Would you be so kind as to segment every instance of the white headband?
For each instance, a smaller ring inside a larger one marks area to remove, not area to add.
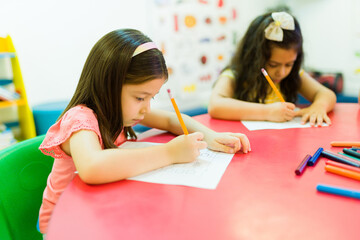
[[[265,39],[281,42],[283,41],[283,30],[281,29],[289,30],[293,30],[295,29],[294,18],[289,14],[285,12],[275,12],[271,14],[271,15],[274,20],[274,22],[272,22],[266,27],[265,32]]]
[[[141,53],[151,49],[157,49],[157,47],[154,42],[146,42],[148,43],[144,43],[138,46],[135,50],[132,56],[133,57]]]

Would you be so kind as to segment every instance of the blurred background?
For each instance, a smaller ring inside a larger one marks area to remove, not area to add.
[[[195,109],[199,114],[205,111],[212,87],[221,69],[227,65],[236,45],[253,19],[267,10],[279,8],[287,9],[299,20],[304,39],[305,60],[304,65],[305,70],[323,73],[339,73],[344,82],[340,93],[353,100],[358,97],[360,86],[360,1],[354,0],[270,0],[266,1],[224,0],[107,0],[100,1],[86,0],[36,0],[28,1],[24,0],[10,1],[0,0],[0,37],[11,36],[20,65],[24,86],[31,111],[50,103],[58,104],[59,109],[72,97],[85,61],[93,45],[105,34],[118,28],[134,28],[140,30],[150,37],[164,53],[170,74],[169,80],[152,103],[154,107],[172,110],[171,104],[165,90],[170,87],[181,111],[190,111]],[[12,73],[6,59],[0,58],[0,79],[12,78]],[[10,111],[0,110],[0,121],[6,122]]]

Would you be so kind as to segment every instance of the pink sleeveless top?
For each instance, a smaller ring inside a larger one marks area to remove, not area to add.
[[[61,194],[76,175],[76,169],[72,157],[68,155],[61,149],[60,145],[66,141],[74,132],[81,130],[93,130],[98,136],[100,144],[104,148],[100,132],[96,115],[91,109],[83,105],[79,105],[72,108],[65,113],[62,118],[49,128],[44,140],[39,148],[44,154],[52,156],[54,158],[54,162],[52,170],[47,180],[47,185],[44,191],[42,204],[40,208],[39,219],[39,227],[41,233],[46,233],[51,214]],[[126,140],[123,132],[121,132],[114,144],[118,146]]]

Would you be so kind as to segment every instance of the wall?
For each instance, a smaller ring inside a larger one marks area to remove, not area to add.
[[[353,96],[358,96],[360,85],[360,70],[360,2],[357,0],[298,0],[285,1],[279,2],[288,4],[291,8],[293,13],[299,20],[304,38],[305,63],[305,67],[315,69],[322,71],[335,72],[342,72],[345,80],[343,90],[345,94]]]
[[[159,18],[153,4],[166,3],[173,4],[177,3],[190,4],[197,2],[205,2],[216,5],[220,0],[205,0],[201,1],[189,0],[108,0],[98,1],[90,0],[62,1],[36,0],[30,1],[24,0],[10,1],[0,0],[0,35],[11,34],[14,43],[18,53],[30,105],[59,100],[70,99],[74,91],[87,55],[94,44],[100,37],[112,30],[120,28],[137,28],[154,39],[160,47],[165,34],[153,25]],[[225,5],[230,2],[236,5],[238,18],[238,22],[231,28],[237,30],[237,39],[243,34],[252,19],[263,12],[267,7],[284,2],[290,6],[294,14],[299,18],[305,39],[305,66],[324,70],[345,72],[345,92],[352,95],[356,95],[360,88],[359,74],[355,74],[355,69],[360,68],[360,57],[355,57],[355,52],[360,50],[360,21],[355,9],[360,9],[358,0],[317,0],[265,1],[256,0],[252,1],[238,0],[223,0]],[[192,106],[204,105],[208,98],[208,92],[203,96],[187,101],[179,96],[178,105],[183,110]],[[164,101],[166,89],[162,87],[160,99],[154,101],[154,105],[166,108],[170,106],[169,101]],[[201,8],[192,8],[192,14],[201,15]],[[173,60],[165,54],[167,62],[171,65]],[[169,31],[166,39],[171,39],[173,32]],[[169,83],[178,81],[170,76]],[[188,11],[186,7],[179,13],[184,14]],[[217,68],[221,68],[227,61],[223,61]],[[212,52],[212,48],[203,50]],[[211,10],[212,17],[216,10]],[[168,14],[174,14],[174,10]],[[200,60],[195,56],[196,61]],[[212,78],[211,83],[216,79]]]
[[[130,1],[120,0],[106,0],[100,1],[78,0],[74,1],[66,0],[62,1],[34,0],[30,1],[24,0],[10,1],[0,0],[0,34],[4,36],[10,33],[18,54],[30,105],[34,105],[47,102],[70,99],[74,91],[84,63],[91,48],[100,37],[112,30],[120,28],[135,28],[140,30],[151,37],[160,45],[160,39],[164,36],[154,24],[158,19],[158,5],[162,3],[169,4],[176,8],[179,3],[183,6],[200,2],[193,0],[134,0]],[[209,5],[215,5],[222,1],[225,7],[231,2],[236,5],[239,23],[235,26],[240,37],[253,17],[261,13],[265,7],[260,0],[251,1],[239,0],[203,0]],[[182,110],[196,106],[203,105],[207,102],[209,91],[199,98],[180,98],[178,104]],[[154,101],[154,105],[164,108],[170,108],[169,100],[164,101],[166,89],[162,88],[161,93],[162,97]],[[197,7],[190,10],[185,7],[180,14],[186,14],[188,10],[195,15],[199,15],[204,9]],[[170,77],[169,82],[175,83],[177,79]],[[167,61],[172,64],[172,59],[165,56]],[[216,10],[211,10],[212,17],[216,14]],[[216,67],[217,70],[225,64],[225,59],[221,66]],[[229,45],[224,51],[231,51]],[[209,85],[216,79],[214,75]],[[167,38],[171,40],[171,31]],[[193,78],[189,78],[190,83]]]
[[[0,0],[0,35],[10,34],[18,54],[24,81],[30,105],[51,101],[70,99],[76,87],[83,65],[90,50],[97,40],[109,31],[120,28],[136,28],[147,33],[148,27],[146,19],[148,0],[134,0],[130,1],[120,0],[104,0],[100,1],[82,0],[66,0],[60,1],[38,0],[24,0],[10,1]]]

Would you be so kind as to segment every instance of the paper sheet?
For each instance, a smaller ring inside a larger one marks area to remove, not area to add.
[[[215,189],[230,162],[234,155],[225,153],[217,152],[207,149],[202,149],[197,160],[191,163],[179,164],[175,164],[168,166],[133,177],[128,179],[133,180],[147,182],[164,184],[181,185],[209,189]],[[152,145],[156,145],[156,143],[142,142],[134,142],[128,141],[121,145],[120,148],[139,148],[148,147]]]
[[[298,128],[307,128],[311,127],[309,122],[308,121],[305,125],[301,124],[301,117],[298,117],[294,118],[290,121],[278,123],[279,122],[259,121],[241,121],[246,128],[251,131],[253,130],[272,129],[279,129]],[[322,127],[328,126],[325,122],[324,124],[323,122]]]

